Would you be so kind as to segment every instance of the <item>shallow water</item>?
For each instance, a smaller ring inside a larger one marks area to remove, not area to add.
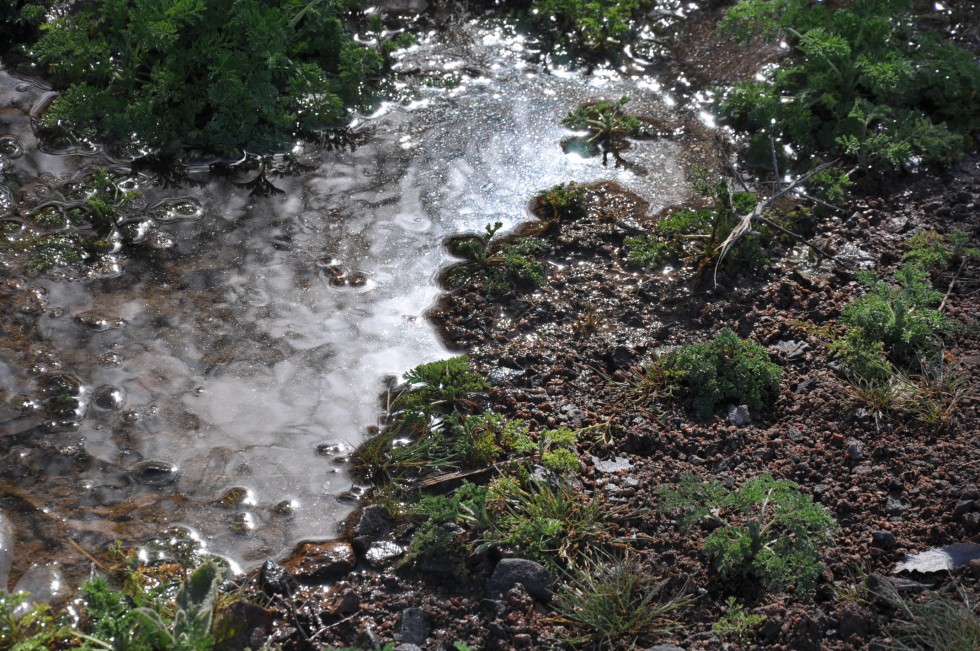
[[[345,472],[344,457],[377,420],[384,378],[449,354],[424,316],[437,297],[436,274],[451,260],[441,243],[448,236],[501,220],[509,228],[530,218],[526,206],[537,191],[565,181],[620,180],[651,201],[651,212],[682,199],[681,143],[666,139],[639,143],[628,153],[634,170],[603,167],[599,159],[563,153],[561,116],[584,101],[630,94],[634,112],[662,112],[674,103],[655,76],[631,80],[609,71],[588,76],[565,70],[546,71],[525,62],[523,38],[508,28],[464,25],[451,39],[433,34],[399,56],[398,100],[354,121],[366,141],[354,151],[297,150],[316,170],[273,181],[286,193],[258,200],[226,181],[211,180],[204,188],[162,189],[143,176],[134,181],[144,198],[132,210],[130,232],[147,231],[140,243],[108,256],[86,277],[35,277],[16,259],[5,260],[0,275],[7,282],[3,308],[8,340],[0,345],[0,477],[0,511],[15,514],[14,574],[23,573],[29,563],[70,553],[67,538],[96,549],[115,539],[137,540],[179,526],[198,534],[209,549],[248,567],[281,553],[301,539],[336,537],[338,522],[354,507],[359,492]],[[29,129],[28,114],[44,98],[45,90],[2,74],[0,133],[16,136],[25,153],[2,161],[10,186],[38,178],[53,187],[107,161],[97,152],[41,153]],[[57,423],[21,407],[25,395],[37,400],[73,392],[74,415]]]

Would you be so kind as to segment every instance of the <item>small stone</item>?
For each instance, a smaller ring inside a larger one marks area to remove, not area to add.
[[[309,543],[301,544],[291,558],[284,562],[283,566],[301,582],[308,583],[318,583],[342,577],[351,571],[356,563],[356,556],[351,544],[341,541],[329,541],[321,543]]]
[[[395,651],[423,651],[421,647],[417,645],[413,644],[406,643],[402,643],[395,647]]]
[[[858,440],[854,438],[850,438],[847,442],[847,450],[848,458],[853,461],[860,461],[864,459],[863,448],[863,444]]]
[[[295,578],[282,566],[268,559],[263,565],[260,570],[259,577],[259,584],[264,593],[270,596],[275,595],[281,595],[288,596],[293,594],[298,588],[298,583]]]
[[[798,384],[795,390],[796,395],[814,390],[817,386],[818,382],[816,378],[808,378]]]
[[[488,583],[488,590],[491,596],[495,598],[506,592],[516,585],[521,584],[530,596],[538,600],[546,603],[551,600],[552,577],[545,567],[535,562],[525,559],[512,558],[501,560],[497,565]]]
[[[684,648],[671,644],[659,644],[649,648],[645,651],[684,651]]]
[[[959,519],[963,516],[975,510],[977,506],[976,500],[960,500],[956,505],[953,514],[955,518]]]
[[[872,544],[876,547],[885,550],[890,550],[896,547],[897,542],[895,537],[891,532],[883,531],[877,531],[872,534]]]
[[[787,435],[792,442],[799,443],[804,441],[806,437],[804,435],[798,428],[790,426],[787,430]]]
[[[420,608],[414,607],[409,607],[402,612],[400,630],[395,636],[396,641],[411,644],[423,646],[431,631],[431,619],[428,613]]]
[[[360,600],[357,594],[352,590],[347,590],[334,604],[332,610],[336,613],[345,616],[355,613],[360,607]]]
[[[342,537],[351,541],[356,551],[360,554],[364,554],[369,548],[372,543],[384,537],[388,532],[391,526],[391,519],[386,509],[379,505],[368,505],[362,509],[357,510],[348,517],[344,524]]]
[[[735,406],[733,405],[729,407],[728,414],[728,418],[731,423],[737,427],[741,427],[750,423],[751,423],[751,417],[747,405],[741,405]]]
[[[110,385],[103,385],[96,389],[94,393],[93,400],[97,407],[107,410],[120,410],[125,404],[126,398],[126,394],[123,388]]]
[[[901,516],[906,507],[899,497],[889,496],[886,502],[886,512],[891,516]]]
[[[872,631],[872,621],[867,611],[862,607],[855,603],[846,603],[843,607],[840,614],[839,634],[842,640],[848,640],[854,637],[867,637]]]
[[[364,554],[364,559],[374,566],[379,566],[392,559],[400,557],[404,554],[404,549],[395,542],[383,540],[371,544]]]

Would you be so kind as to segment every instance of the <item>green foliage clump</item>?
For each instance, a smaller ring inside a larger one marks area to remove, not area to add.
[[[459,414],[450,415],[444,424],[444,430],[454,443],[454,450],[466,466],[480,467],[496,462],[507,452],[518,451],[526,451],[535,447],[528,434],[528,428],[521,419],[508,420],[493,411],[487,411],[482,414],[466,416]]]
[[[8,593],[0,590],[0,651],[46,651],[55,641],[65,637],[70,630],[57,622],[49,606],[39,603],[30,603],[28,593]]]
[[[915,29],[907,0],[859,0],[834,8],[801,0],[743,0],[730,9],[720,28],[744,39],[758,34],[768,39],[779,36],[791,44],[796,56],[773,72],[769,80],[738,83],[728,90],[720,106],[723,114],[754,134],[750,155],[767,165],[770,160],[770,139],[789,142],[802,155],[823,152],[850,157],[858,169],[892,170],[917,157],[929,163],[947,164],[958,159],[970,137],[980,126],[980,67],[970,53],[931,34]]]
[[[924,361],[932,359],[941,346],[942,337],[949,327],[948,320],[937,308],[944,295],[933,289],[926,264],[936,264],[946,256],[933,247],[912,249],[907,255],[907,260],[894,275],[895,284],[886,282],[872,272],[861,272],[858,277],[869,289],[868,293],[855,300],[844,309],[840,320],[847,328],[844,336],[831,344],[831,353],[840,360],[852,377],[865,381],[883,381],[893,374],[893,367],[919,369]]]
[[[639,137],[654,135],[654,130],[650,125],[625,112],[624,107],[630,100],[629,96],[622,96],[618,101],[612,102],[604,100],[585,105],[567,114],[562,120],[562,124],[573,129],[584,129],[590,132],[589,142],[600,142],[626,136]]]
[[[955,230],[946,235],[941,234],[934,231],[930,231],[917,234],[905,242],[906,253],[902,257],[903,264],[911,264],[929,272],[944,271],[962,263],[967,258],[980,258],[980,248],[968,246],[969,240],[968,234],[961,230]]]
[[[626,238],[625,243],[628,250],[626,264],[632,268],[645,269],[655,268],[675,259],[691,257],[699,268],[707,268],[717,256],[720,245],[739,221],[740,217],[752,211],[756,203],[756,194],[747,192],[733,192],[724,178],[713,182],[705,171],[697,170],[693,189],[700,195],[710,200],[710,207],[702,209],[687,208],[673,211],[658,221],[651,235]],[[765,267],[766,260],[758,238],[740,238],[726,258],[723,266],[730,269],[746,269],[755,272]]]
[[[729,597],[726,601],[724,614],[712,626],[712,631],[721,637],[731,639],[744,645],[748,644],[755,629],[765,622],[767,616],[760,614],[748,613],[735,597]]]
[[[565,45],[575,52],[593,58],[618,58],[624,44],[633,29],[634,17],[640,7],[640,0],[532,0],[530,17],[535,26],[553,42]]]
[[[569,475],[579,470],[580,462],[576,449],[576,445],[579,433],[569,428],[562,427],[557,429],[545,430],[540,434],[542,444],[541,463],[548,470],[559,475]]]
[[[492,483],[488,507],[495,505],[490,511],[490,524],[484,535],[486,542],[502,545],[513,545],[519,547],[532,559],[557,568],[563,563],[572,563],[609,542],[609,524],[616,511],[600,499],[585,494],[560,481],[556,486],[530,477],[525,483],[510,477],[503,477]]]
[[[212,630],[221,571],[213,561],[206,561],[193,570],[176,588],[171,601],[159,587],[149,591],[137,591],[128,596],[113,590],[105,579],[93,579],[82,586],[83,602],[85,606],[86,640],[97,643],[96,648],[129,649],[136,651],[208,651],[215,647],[216,639]]]
[[[403,374],[407,384],[406,389],[400,392],[394,400],[391,411],[404,419],[425,424],[429,417],[437,413],[450,413],[470,404],[472,396],[488,389],[489,385],[483,377],[471,369],[468,357],[461,356],[422,364]]]
[[[532,202],[531,208],[533,213],[546,222],[546,227],[550,228],[556,226],[562,222],[580,217],[584,211],[585,187],[572,182],[555,185],[538,193]]]
[[[450,288],[455,288],[474,278],[480,279],[487,292],[494,295],[506,295],[520,288],[540,288],[545,281],[543,264],[537,259],[538,255],[548,250],[548,245],[540,239],[524,237],[505,240],[503,244],[493,241],[493,237],[502,226],[501,222],[486,225],[484,234],[468,238],[456,247],[459,254],[470,258],[470,262],[454,266],[445,278],[445,284]]]
[[[459,530],[457,524],[485,510],[489,493],[488,488],[465,482],[448,496],[438,495],[426,495],[410,508],[412,516],[422,521],[415,531],[403,563],[410,564],[426,559],[444,559],[454,558],[459,563],[459,556],[466,550],[454,546],[454,540]]]
[[[830,542],[836,523],[825,507],[814,503],[810,497],[801,493],[798,484],[764,475],[748,480],[737,491],[730,491],[715,480],[701,482],[694,474],[686,474],[676,487],[662,490],[664,508],[681,509],[680,526],[687,529],[710,518],[716,527],[704,542],[704,551],[724,578],[743,576],[758,580],[765,588],[776,591],[794,585],[799,589],[806,589],[812,586],[822,570],[818,549],[820,545]]]
[[[660,356],[654,364],[659,368],[658,373],[669,381],[673,388],[681,389],[686,393],[692,406],[703,416],[710,415],[719,404],[729,402],[746,405],[753,410],[758,410],[777,393],[781,376],[781,369],[773,363],[763,347],[749,340],[743,340],[727,327],[719,332],[711,341],[686,345]]]
[[[237,155],[242,149],[262,153],[283,151],[296,136],[343,124],[345,106],[360,101],[385,66],[382,49],[360,46],[347,33],[344,22],[352,5],[343,0],[264,3],[259,0],[149,0],[96,0],[78,4],[40,27],[43,35],[26,51],[62,92],[42,119],[44,128],[66,129],[81,136],[168,153],[183,151]]]

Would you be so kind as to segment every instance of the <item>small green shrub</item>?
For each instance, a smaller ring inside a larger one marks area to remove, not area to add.
[[[640,8],[640,0],[533,0],[529,16],[533,24],[552,42],[565,45],[575,52],[590,57],[618,58],[624,43],[632,29],[634,16]]]
[[[487,488],[465,482],[448,496],[436,495],[424,495],[410,509],[412,516],[422,521],[413,536],[403,563],[412,564],[422,560],[441,559],[445,560],[452,559],[459,565],[463,550],[454,548],[455,532],[448,528],[471,518],[473,513],[480,513],[485,510],[489,492]]]
[[[322,128],[343,125],[346,107],[360,101],[383,70],[392,41],[383,41],[375,48],[357,44],[346,30],[351,4],[337,0],[322,2],[295,0],[270,4],[253,0],[177,1],[132,2],[128,0],[98,0],[74,5],[71,11],[60,11],[42,27],[38,41],[23,48],[61,92],[42,119],[43,126],[119,144],[169,152],[182,151],[236,155],[243,149],[260,153],[287,150],[297,133],[310,135]]]
[[[488,293],[502,296],[521,288],[538,288],[544,284],[544,266],[536,257],[550,248],[545,242],[536,238],[517,238],[498,244],[491,239],[502,226],[500,222],[487,225],[483,234],[464,240],[458,247],[458,253],[470,258],[471,262],[460,264],[452,268],[445,278],[445,283],[450,289],[454,289],[475,278],[480,279]]]
[[[448,435],[455,441],[455,448],[465,465],[477,467],[488,465],[501,459],[505,453],[516,452],[524,453],[536,447],[529,437],[528,428],[521,419],[508,420],[491,410],[478,415],[464,416],[457,414],[448,416],[444,425]]]
[[[544,467],[558,475],[571,475],[580,469],[580,461],[576,449],[578,433],[568,428],[559,428],[551,430],[545,430],[540,433],[542,447],[541,462]]]
[[[721,103],[722,113],[752,133],[755,162],[770,164],[770,139],[790,142],[801,156],[822,152],[851,157],[858,169],[892,170],[917,157],[929,162],[946,164],[959,158],[970,135],[980,126],[980,68],[970,53],[916,28],[910,17],[911,4],[904,0],[857,0],[842,6],[814,5],[806,0],[743,0],[729,10],[720,27],[743,40],[758,34],[766,38],[783,37],[793,48],[795,57],[775,70],[768,80],[737,83],[725,93]]]
[[[555,606],[560,622],[573,629],[576,635],[567,640],[571,645],[597,649],[636,648],[636,645],[651,643],[674,627],[675,623],[671,618],[672,614],[688,604],[689,600],[682,594],[666,596],[664,583],[656,581],[634,553],[627,552],[621,556],[607,557],[600,554],[596,560],[586,561],[582,568],[575,568],[555,598]]]
[[[627,136],[640,137],[654,135],[654,131],[650,125],[625,112],[624,107],[630,100],[629,96],[622,96],[618,101],[612,102],[604,100],[585,105],[567,114],[562,121],[563,125],[573,129],[584,129],[590,132],[589,142],[605,142],[610,140]]]
[[[585,188],[578,184],[571,182],[556,185],[549,189],[540,191],[532,202],[532,212],[540,218],[545,220],[552,226],[564,221],[582,216],[584,208]]]
[[[964,231],[955,230],[946,235],[931,231],[920,233],[908,239],[904,244],[906,251],[902,258],[903,264],[912,265],[929,272],[945,271],[958,265],[966,258],[980,258],[980,248],[968,246],[969,236]]]
[[[755,630],[767,619],[765,615],[748,613],[735,597],[729,597],[726,601],[724,614],[712,626],[712,631],[721,637],[730,639],[744,645],[749,643]]]
[[[858,277],[869,289],[868,293],[849,304],[842,312],[840,322],[852,329],[834,349],[835,354],[843,360],[855,375],[866,378],[881,377],[876,371],[882,366],[874,360],[876,350],[880,350],[889,361],[902,367],[913,366],[918,368],[922,355],[929,356],[941,346],[942,337],[949,327],[944,315],[935,308],[944,296],[933,289],[928,272],[917,264],[907,263],[894,274],[897,284],[887,283],[871,272],[860,272]]]
[[[686,394],[691,404],[700,415],[707,416],[720,404],[728,402],[747,405],[751,410],[758,410],[778,392],[781,375],[781,369],[772,362],[766,350],[756,343],[738,338],[734,332],[726,328],[721,331],[709,342],[686,345],[663,355],[654,362],[654,366],[660,367],[656,372]]]
[[[449,413],[471,405],[474,396],[489,389],[489,385],[483,377],[471,369],[468,357],[460,356],[422,364],[404,374],[408,387],[396,396],[389,411],[396,414],[400,412],[417,421],[438,413]]]
[[[702,483],[694,474],[686,474],[677,487],[662,490],[664,508],[681,509],[680,525],[685,530],[710,518],[717,527],[704,541],[704,551],[724,578],[744,576],[757,580],[767,589],[775,591],[794,585],[801,590],[811,587],[822,570],[818,552],[819,546],[831,542],[836,523],[825,507],[814,503],[810,497],[801,493],[798,484],[764,475],[748,480],[737,491],[730,491],[713,479]]]
[[[49,606],[39,603],[28,603],[29,595],[25,593],[10,593],[0,590],[0,651],[46,651],[57,640],[64,637],[71,631],[57,622]]]

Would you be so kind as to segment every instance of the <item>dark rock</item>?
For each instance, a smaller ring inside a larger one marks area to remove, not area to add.
[[[346,590],[332,605],[330,609],[333,613],[343,616],[351,615],[359,610],[360,606],[360,597],[352,590]]]
[[[897,542],[895,537],[891,532],[883,531],[877,531],[872,534],[872,544],[876,547],[885,550],[890,550],[896,547]]]
[[[804,441],[806,437],[804,435],[798,428],[790,426],[787,430],[787,435],[792,442],[799,443]]]
[[[907,507],[905,505],[900,498],[893,496],[888,496],[886,503],[886,512],[891,516],[901,516]]]
[[[768,644],[774,643],[779,637],[782,626],[782,621],[771,617],[765,621],[760,630],[760,634],[763,640]]]
[[[552,593],[551,588],[553,580],[548,570],[543,566],[530,560],[513,558],[500,560],[489,581],[488,590],[492,598],[497,598],[515,585],[519,584],[523,586],[529,595],[538,600],[546,603],[550,601]]]
[[[502,367],[496,367],[489,372],[487,376],[487,380],[491,385],[496,386],[510,382],[524,374],[524,371],[500,366]]]
[[[406,643],[402,643],[397,646],[394,651],[424,651],[420,646],[413,644]]]
[[[276,595],[281,595],[288,596],[293,594],[299,587],[298,583],[293,575],[278,563],[268,560],[263,565],[260,570],[259,577],[259,584],[263,592],[269,596]]]
[[[804,380],[798,384],[795,390],[796,395],[814,390],[817,386],[818,382],[816,378],[809,378]]]
[[[295,576],[298,581],[305,583],[317,583],[339,578],[345,575],[353,569],[356,563],[356,556],[351,544],[341,541],[330,541],[319,543],[305,543],[298,546],[296,551],[292,557],[283,563],[284,567]]]
[[[349,540],[358,554],[364,555],[372,544],[385,536],[391,528],[391,519],[386,509],[379,505],[369,505],[352,513],[345,522],[343,528],[343,538]]]
[[[812,617],[806,617],[800,618],[790,630],[788,635],[791,649],[801,651],[820,651],[821,647],[821,643],[826,631],[826,619],[819,611]]]
[[[858,440],[854,438],[850,438],[847,442],[847,450],[848,458],[853,461],[860,461],[864,459],[863,448],[863,444]]]
[[[632,349],[623,345],[617,345],[611,352],[608,357],[613,369],[626,369],[632,364],[634,357],[634,353]]]
[[[431,631],[431,618],[422,608],[412,607],[406,609],[402,612],[399,633],[395,635],[396,641],[404,643],[419,645],[424,645]]]
[[[645,651],[684,651],[684,648],[671,644],[661,644],[650,647]]]
[[[839,632],[840,638],[846,641],[854,637],[867,637],[873,630],[873,623],[870,613],[863,607],[855,603],[846,603],[841,610],[840,617]]]
[[[273,612],[260,607],[247,601],[241,600],[234,602],[220,612],[221,614],[214,623],[212,633],[220,642],[214,646],[214,651],[236,651],[247,648],[257,649],[264,646],[272,632]]]
[[[119,410],[125,405],[126,397],[125,388],[109,385],[102,385],[94,392],[93,399],[94,404],[102,409],[111,410]]]
[[[977,504],[975,500],[960,500],[956,505],[953,514],[955,518],[960,519],[965,515],[973,511],[977,508]]]

